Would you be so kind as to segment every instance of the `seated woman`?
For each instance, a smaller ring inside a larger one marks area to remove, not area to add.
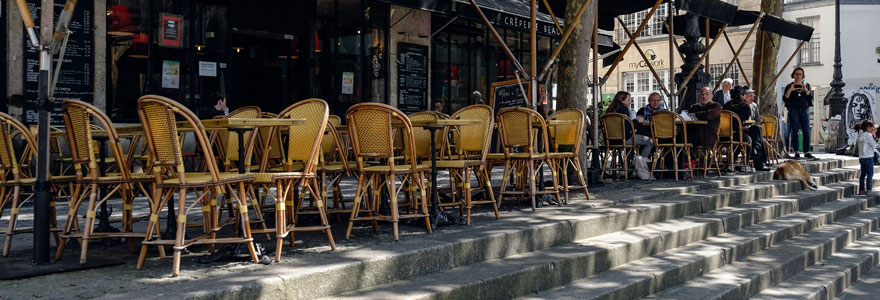
[[[648,104],[642,108],[637,111],[636,116],[636,120],[637,133],[648,137],[652,136],[650,126],[646,126],[642,121],[650,121],[650,116],[656,111],[662,111],[667,109],[662,103],[661,96],[658,92],[654,92],[649,95],[648,100]]]
[[[712,100],[722,105],[723,105],[732,100],[731,90],[733,86],[733,80],[730,78],[726,78],[722,80],[720,89],[716,90]]]
[[[606,109],[605,113],[620,113],[628,117],[632,118],[631,112],[629,108],[632,100],[631,95],[627,92],[623,91],[619,91],[614,97],[608,108]],[[635,139],[636,146],[640,148],[640,155],[644,157],[650,157],[652,146],[652,142],[650,138],[641,134],[634,134],[633,129],[627,125],[625,129],[626,143],[629,144]]]

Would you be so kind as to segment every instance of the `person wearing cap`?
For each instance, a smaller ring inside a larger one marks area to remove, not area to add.
[[[760,117],[757,103],[755,103],[755,91],[746,85],[745,87],[737,87],[733,94],[736,95],[731,101],[724,105],[724,109],[729,110],[737,114],[742,122],[754,121],[753,125],[746,125],[742,126],[742,130],[746,135],[743,136],[744,141],[750,144],[748,151],[749,155],[754,162],[755,169],[759,171],[767,171],[765,165],[767,156],[760,124]]]

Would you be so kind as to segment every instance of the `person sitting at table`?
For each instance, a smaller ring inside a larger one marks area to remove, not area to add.
[[[213,106],[203,108],[199,112],[198,117],[202,119],[210,119],[216,116],[224,116],[228,114],[228,108],[226,105],[226,98],[223,94],[215,92],[210,95],[205,99],[206,103],[213,104]]]
[[[726,78],[722,80],[720,89],[716,90],[712,100],[722,105],[723,105],[732,100],[731,91],[733,84],[733,80],[730,78]]]
[[[649,137],[652,136],[650,126],[646,126],[642,124],[645,121],[650,121],[650,116],[656,111],[663,111],[667,109],[663,104],[661,98],[662,96],[657,92],[652,92],[648,97],[648,104],[638,110],[636,114],[637,123],[636,124],[638,134],[644,135]]]
[[[720,125],[720,117],[722,108],[720,104],[713,101],[713,95],[709,87],[704,87],[700,90],[699,101],[691,106],[688,111],[697,119],[703,121],[707,121],[708,124],[704,126],[697,126],[695,133],[689,133],[688,136],[690,143],[704,147],[705,149],[714,148],[717,140],[717,136]]]
[[[633,117],[629,108],[632,100],[630,93],[623,91],[619,91],[614,97],[608,108],[606,109],[605,113],[620,113],[630,118]],[[626,144],[631,144],[635,138],[636,146],[640,148],[640,155],[644,157],[649,157],[653,146],[650,138],[641,134],[634,134],[633,129],[628,124],[625,129]]]
[[[743,140],[749,143],[748,152],[754,162],[756,170],[763,171],[769,170],[765,166],[767,156],[762,135],[758,105],[754,102],[755,96],[755,91],[746,86],[742,87],[737,87],[735,94],[738,96],[723,106],[725,110],[729,110],[737,114],[743,123],[750,121],[755,122],[749,125],[743,124],[742,129],[744,134]],[[738,131],[739,127],[734,129]]]

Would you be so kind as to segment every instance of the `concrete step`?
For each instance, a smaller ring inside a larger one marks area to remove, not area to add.
[[[548,249],[475,264],[362,290],[333,298],[358,299],[455,299],[462,298],[503,299],[525,295],[556,286],[661,252],[673,249],[723,233],[732,224],[736,226],[748,226],[765,218],[774,218],[791,212],[786,209],[786,202],[794,211],[841,198],[854,190],[852,183],[839,186],[824,187],[820,190],[799,192],[786,199],[779,197],[752,207],[733,207],[702,215],[685,217],[669,221],[632,228],[627,230],[586,239]],[[771,240],[775,237],[785,238],[829,222],[837,215],[846,215],[857,213],[868,201],[851,200],[821,204],[820,210],[802,216],[803,220],[789,221],[781,228],[769,234]]]
[[[755,253],[828,222],[828,208],[844,206],[849,209],[851,214],[864,200],[848,199],[822,205],[813,209],[796,213],[748,227],[731,234],[724,234],[684,247],[633,262],[593,276],[576,281],[564,286],[532,295],[527,298],[541,299],[630,299],[643,297],[660,290],[679,284]],[[822,188],[842,187],[848,184],[836,184]],[[855,188],[855,184],[849,183],[850,191]],[[764,200],[759,203],[772,202],[775,200]],[[838,214],[836,218],[847,214]],[[800,193],[789,196],[797,197]]]
[[[832,299],[858,281],[880,262],[880,233],[875,231],[879,228],[874,227],[874,232],[851,244],[826,259],[769,289],[763,291],[751,299],[807,299],[811,300]],[[873,293],[870,299],[877,299],[880,295]]]
[[[480,227],[461,227],[398,242],[333,252],[311,253],[290,257],[269,267],[245,264],[232,268],[202,268],[181,273],[190,280],[154,280],[120,290],[106,292],[108,298],[158,298],[157,289],[192,290],[188,298],[316,298],[330,296],[476,264],[496,261],[569,244],[573,242],[660,222],[678,222],[685,230],[674,234],[662,225],[637,229],[655,233],[647,241],[654,245],[621,261],[627,261],[758,222],[841,198],[846,192],[828,187],[809,197],[791,196],[786,199],[776,199],[775,205],[748,207],[757,201],[799,192],[802,188],[800,182],[771,180],[771,172],[748,174],[681,182],[675,186],[646,184],[640,191],[623,194],[617,199],[577,201],[563,208],[552,207],[537,213],[513,211]],[[842,158],[808,162],[803,165],[812,172],[818,183],[830,183],[858,178],[857,159]],[[741,206],[727,216],[697,217],[682,219],[731,206]],[[119,277],[135,280],[157,276],[146,271],[122,272]],[[60,274],[62,281],[70,281],[71,274]],[[166,275],[165,268],[153,273]],[[230,284],[215,285],[216,281]]]
[[[646,298],[653,299],[746,299],[800,273],[817,262],[827,258],[849,245],[866,236],[877,228],[880,217],[880,208],[872,207],[860,213],[840,220],[779,244],[769,249],[740,261],[735,262],[682,284],[662,291]],[[878,198],[874,196],[866,197],[860,196],[852,198],[875,202]]]

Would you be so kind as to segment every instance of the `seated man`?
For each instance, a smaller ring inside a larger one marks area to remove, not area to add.
[[[755,122],[749,125],[743,124],[742,130],[744,134],[743,140],[749,143],[749,155],[754,162],[756,170],[763,171],[767,171],[765,165],[767,156],[764,145],[760,123],[760,117],[757,104],[754,102],[755,94],[755,91],[746,86],[738,89],[740,95],[724,105],[724,109],[732,111],[738,115],[742,122],[751,121]]]
[[[701,146],[707,149],[714,148],[717,140],[718,129],[720,125],[721,105],[713,100],[713,95],[709,87],[705,87],[700,90],[700,101],[689,108],[689,110],[698,120],[707,121],[707,125],[697,127],[698,131],[693,134],[689,134],[689,142],[695,145]]]
[[[636,121],[637,133],[648,137],[652,137],[650,126],[646,126],[642,123],[645,121],[650,121],[650,115],[657,111],[662,111],[666,110],[665,106],[662,103],[660,93],[654,92],[649,95],[648,100],[648,104],[638,110],[636,114]]]

